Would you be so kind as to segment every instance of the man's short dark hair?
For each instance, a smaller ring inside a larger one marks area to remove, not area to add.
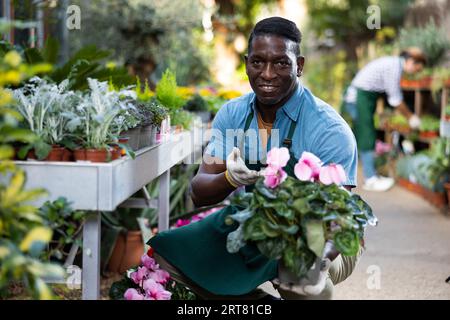
[[[300,45],[302,36],[300,31],[297,27],[295,23],[287,19],[280,17],[272,17],[261,20],[254,27],[250,35],[248,42],[248,53],[250,53],[251,47],[252,42],[254,37],[258,36],[271,35],[278,36],[292,41],[296,44],[295,47],[295,52],[296,56],[300,56]]]

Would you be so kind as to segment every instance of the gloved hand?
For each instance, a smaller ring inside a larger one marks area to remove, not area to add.
[[[231,153],[227,157],[226,164],[227,172],[225,173],[230,183],[236,187],[254,184],[261,174],[257,171],[248,169],[240,155],[240,151],[238,148],[234,147]]]
[[[329,269],[331,265],[331,261],[328,257],[328,253],[334,248],[332,242],[327,242],[324,251],[324,253],[320,262],[320,269],[318,277],[315,281],[311,281],[308,277],[308,275],[301,279],[299,283],[287,283],[281,282],[278,278],[271,281],[275,287],[285,291],[290,291],[294,293],[299,295],[312,296],[316,296],[322,293],[326,285],[326,281],[328,274]],[[313,273],[312,269],[309,271]]]
[[[417,115],[413,114],[409,119],[409,126],[413,129],[417,129],[419,128],[421,124],[421,120],[420,119]]]

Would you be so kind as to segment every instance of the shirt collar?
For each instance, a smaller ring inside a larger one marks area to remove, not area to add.
[[[292,121],[297,121],[298,117],[302,104],[302,99],[304,91],[304,88],[301,83],[297,80],[297,87],[295,91],[288,101],[277,111],[277,115],[282,110]],[[253,95],[250,101],[250,105],[254,112],[257,113],[256,104],[256,96],[253,92]]]

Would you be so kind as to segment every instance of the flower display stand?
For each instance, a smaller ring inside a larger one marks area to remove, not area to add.
[[[73,162],[21,161],[15,161],[16,165],[25,171],[27,176],[26,189],[45,188],[49,195],[32,204],[40,207],[47,200],[53,201],[60,197],[65,197],[72,202],[72,207],[76,210],[88,210],[83,232],[82,298],[91,300],[99,298],[100,288],[100,239],[101,211],[114,211],[120,204],[127,203],[127,199],[154,179],[159,179],[159,196],[157,200],[146,199],[147,204],[158,208],[158,227],[160,231],[168,229],[169,225],[170,168],[183,161],[188,163],[193,154],[202,154],[201,130],[197,127],[192,130],[172,135],[165,142],[136,151],[135,159],[124,157],[108,163]]]

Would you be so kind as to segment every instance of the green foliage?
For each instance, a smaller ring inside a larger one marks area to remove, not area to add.
[[[342,93],[347,85],[351,82],[356,66],[356,64],[349,62],[346,55],[342,50],[337,53],[318,55],[309,59],[307,64],[305,67],[305,80],[308,86],[315,95],[337,109],[340,104],[342,96]]]
[[[183,98],[177,93],[177,87],[176,74],[170,70],[168,68],[164,73],[161,79],[158,83],[155,90],[158,101],[172,112],[179,109],[183,106],[185,102]]]
[[[421,117],[421,120],[420,131],[439,131],[440,125],[440,119],[430,115],[425,115]]]
[[[434,21],[432,18],[424,27],[408,28],[402,29],[399,35],[398,44],[401,49],[405,49],[413,46],[421,48],[424,52],[428,61],[428,66],[433,67],[439,63],[445,55],[446,51],[450,48],[450,43],[447,37],[447,31],[436,26]]]
[[[443,180],[447,181],[449,176],[450,168],[450,143],[449,139],[445,138],[439,138],[434,140],[428,152],[430,160],[427,164],[423,165],[422,168],[424,170],[429,174],[431,181],[437,183]]]
[[[282,259],[283,263],[293,272],[300,277],[304,275],[310,269],[316,258],[321,256],[327,240],[334,240],[335,247],[344,255],[353,256],[358,253],[361,238],[363,237],[365,228],[368,224],[375,225],[377,221],[370,208],[360,197],[345,190],[334,184],[328,185],[306,182],[289,177],[275,189],[266,188],[261,178],[256,184],[252,195],[246,195],[237,199],[234,204],[244,209],[228,217],[241,224],[236,230],[228,235],[227,247],[230,252],[236,252],[249,241],[255,243],[260,251],[270,259]]]
[[[33,142],[35,138],[31,131],[19,128],[19,123],[22,119],[20,113],[9,107],[13,102],[11,93],[4,90],[4,85],[18,85],[20,81],[28,77],[38,70],[45,69],[40,67],[35,69],[21,63],[21,57],[14,51],[5,52],[1,53],[0,68],[0,175],[0,225],[0,296],[5,296],[8,285],[14,281],[21,281],[35,299],[51,299],[53,294],[42,278],[48,276],[55,277],[62,277],[63,271],[58,265],[40,262],[39,258],[51,238],[52,230],[44,226],[44,222],[37,212],[37,208],[29,204],[45,194],[45,191],[40,189],[26,190],[25,185],[26,178],[24,172],[18,168],[10,160],[13,156],[13,150],[12,143],[19,142]]]
[[[83,8],[83,26],[81,30],[70,33],[70,41],[73,51],[85,45],[94,43],[103,49],[112,49],[114,53],[114,59],[127,64],[136,70],[141,79],[146,78],[152,73],[152,77],[159,78],[166,68],[177,70],[178,80],[184,85],[201,82],[209,79],[209,72],[208,67],[211,55],[211,44],[206,44],[202,39],[203,34],[202,21],[202,5],[200,0],[189,1],[177,0],[161,0],[157,1],[137,0],[133,1],[125,0],[102,0],[85,2],[81,0],[73,0],[71,4],[77,4]]]
[[[125,85],[129,85],[133,83],[133,78],[128,75],[128,71],[124,68],[119,68],[115,67],[109,68],[104,65],[102,61],[110,57],[112,53],[111,51],[98,49],[95,45],[87,45],[73,54],[64,65],[56,68],[46,76],[53,81],[59,83],[67,79],[68,83],[67,88],[73,90],[88,90],[88,85],[87,78],[92,78],[101,81],[109,81],[115,85],[120,87]],[[43,49],[31,48],[26,48],[23,54],[26,62],[32,65],[38,63],[54,63],[59,53],[59,45],[55,39],[48,38]]]
[[[324,34],[329,30],[333,30],[334,36],[336,40],[341,41],[352,40],[352,42],[373,38],[377,33],[367,27],[367,19],[368,17],[367,10],[370,5],[375,4],[379,6],[381,10],[381,22],[383,27],[389,26],[396,27],[402,24],[404,15],[408,6],[413,1],[409,0],[392,1],[386,0],[380,0],[375,2],[368,0],[348,0],[338,1],[316,0],[307,0],[306,3],[308,10],[308,14],[315,19],[310,19],[310,27],[320,36]]]
[[[81,248],[82,244],[82,240],[78,237],[81,233],[86,213],[83,211],[76,211],[72,209],[71,205],[66,198],[61,197],[54,201],[46,201],[43,206],[39,209],[38,213],[49,228],[53,230],[54,234],[52,239],[49,244],[48,249],[44,252],[43,259],[48,261],[52,258],[62,261],[69,253],[64,250],[68,248],[66,247],[76,242]]]
[[[192,112],[201,111],[208,111],[208,107],[209,107],[208,103],[203,99],[201,95],[197,94],[195,94],[191,99],[187,101],[183,108],[188,111],[194,111]]]

